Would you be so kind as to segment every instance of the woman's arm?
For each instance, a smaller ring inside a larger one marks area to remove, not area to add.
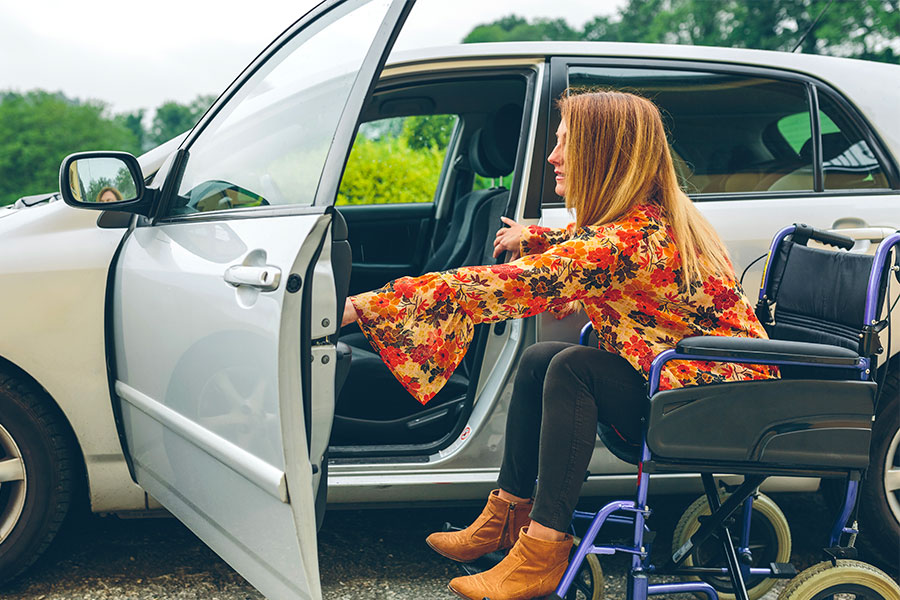
[[[574,222],[563,228],[549,228],[536,225],[532,225],[524,228],[520,238],[520,254],[523,256],[531,254],[540,254],[545,252],[555,245],[561,244],[572,238],[574,230]]]
[[[472,337],[474,324],[531,316],[576,300],[581,300],[605,288],[615,261],[613,248],[606,249],[610,259],[601,267],[584,260],[585,242],[574,240],[551,248],[547,253],[526,256],[510,263],[498,265],[467,267],[445,272],[398,279],[379,290],[352,297],[353,312],[345,309],[345,319],[358,312],[360,328],[404,387],[423,404],[438,392],[464,356]],[[603,247],[593,247],[593,252],[603,253]]]
[[[508,226],[497,231],[494,242],[493,256],[497,258],[504,252],[510,252],[510,260],[514,260],[520,256],[543,253],[554,245],[562,243],[571,238],[574,227],[574,223],[563,229],[548,228],[535,225],[526,227],[506,217],[501,217],[501,221]]]

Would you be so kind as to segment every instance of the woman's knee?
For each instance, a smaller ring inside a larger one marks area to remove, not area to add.
[[[564,351],[573,345],[562,342],[539,342],[528,347],[523,354],[518,367],[520,374],[525,374],[542,379],[547,372],[549,367],[555,356]]]
[[[547,368],[548,376],[555,374],[564,377],[575,377],[580,380],[586,382],[590,379],[589,375],[598,368],[598,363],[603,357],[604,352],[592,347],[576,345],[572,345],[561,350],[551,357]]]

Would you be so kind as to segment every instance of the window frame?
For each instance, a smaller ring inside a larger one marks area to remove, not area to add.
[[[386,66],[391,49],[411,10],[414,0],[392,0],[373,37],[352,83],[327,152],[311,204],[295,204],[273,205],[201,212],[183,215],[172,214],[171,209],[190,156],[190,148],[217,116],[272,59],[302,31],[318,22],[322,16],[353,0],[324,0],[303,15],[269,44],[235,79],[216,100],[188,133],[173,156],[164,181],[160,184],[159,197],[151,217],[137,220],[137,226],[150,226],[177,223],[213,222],[279,216],[318,214],[331,211],[337,196],[337,190],[359,125],[362,108],[371,96]],[[328,167],[338,160],[343,152],[343,160],[338,174],[330,173]],[[334,196],[326,200],[322,190],[334,187]],[[362,72],[371,74],[366,81],[360,78]]]
[[[547,135],[545,114],[548,106],[549,71],[547,62],[517,65],[495,64],[505,56],[484,59],[483,64],[467,64],[458,68],[443,70],[432,70],[427,68],[427,64],[440,65],[442,61],[438,60],[417,64],[412,72],[405,71],[394,75],[382,75],[375,88],[373,96],[383,91],[432,83],[464,81],[489,80],[504,77],[521,78],[525,85],[523,97],[523,112],[513,176],[509,184],[510,200],[505,216],[514,219],[517,206],[523,204],[524,218],[537,218],[537,214],[529,217],[529,206],[533,214],[539,210],[536,200],[540,200],[540,187],[544,173],[541,167],[546,156],[534,151]],[[448,186],[454,184],[445,178],[460,152],[460,139],[467,125],[464,114],[460,114],[456,130],[448,148],[447,165],[442,171],[435,200],[435,216],[438,220],[446,216],[449,207],[457,198]],[[535,109],[536,105],[538,114],[535,123]],[[390,71],[390,64],[384,71]]]
[[[359,131],[364,125],[378,121],[393,118],[404,118],[431,116],[451,116],[456,118],[447,145],[443,150],[443,155],[440,169],[431,201],[397,203],[393,202],[374,202],[362,204],[339,204],[337,197],[333,205],[336,208],[345,208],[355,206],[396,206],[413,204],[418,205],[428,205],[436,206],[443,190],[448,170],[458,154],[459,137],[465,125],[463,115],[456,113],[428,114],[412,113],[390,117],[386,117],[369,121],[360,121],[356,135],[350,148],[350,152],[344,166],[344,173],[359,135]],[[340,193],[340,185],[337,192]]]
[[[808,74],[768,67],[678,59],[570,56],[555,56],[550,59],[550,82],[549,95],[551,99],[559,97],[567,87],[569,68],[576,67],[638,68],[677,71],[699,71],[722,74],[758,77],[804,85],[808,96],[814,157],[813,190],[726,192],[688,194],[693,202],[707,202],[729,200],[755,200],[820,197],[824,195],[895,195],[900,187],[898,167],[875,130],[850,101],[827,83]],[[825,190],[820,129],[818,96],[823,93],[843,111],[849,120],[860,132],[881,166],[890,187],[884,188],[849,190]],[[548,175],[549,168],[545,166],[540,207],[558,208],[564,205],[554,191],[554,179]],[[551,105],[548,117],[548,133],[544,155],[548,156],[556,142],[553,133],[561,122],[559,112]]]

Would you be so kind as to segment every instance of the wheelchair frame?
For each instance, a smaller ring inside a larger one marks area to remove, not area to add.
[[[649,563],[650,547],[645,542],[645,534],[650,531],[645,522],[650,513],[647,500],[650,473],[645,466],[653,460],[645,426],[641,446],[636,501],[621,500],[610,502],[596,513],[575,511],[574,519],[591,521],[555,593],[548,598],[558,600],[565,598],[587,554],[607,555],[622,552],[633,556],[627,586],[627,600],[644,600],[653,595],[679,593],[704,593],[709,600],[718,600],[718,591],[709,583],[697,581],[649,584],[648,575],[726,575],[730,577],[737,600],[749,600],[744,579],[750,576],[791,578],[798,573],[791,564],[772,563],[768,568],[751,568],[749,542],[753,497],[760,485],[769,475],[751,470],[745,473],[745,481],[720,505],[712,471],[700,471],[711,512],[691,538],[677,550],[662,568]],[[871,356],[860,356],[853,364],[818,361],[812,355],[806,360],[779,355],[765,356],[745,356],[725,350],[705,353],[681,352],[677,348],[661,352],[651,363],[647,394],[651,401],[658,391],[663,364],[673,360],[693,360],[791,366],[852,368],[858,371],[860,380],[874,380],[874,366]],[[847,474],[847,489],[844,504],[830,532],[828,553],[835,559],[853,555],[852,547],[857,531],[854,523],[849,523],[858,496],[860,471],[850,470]],[[873,331],[878,321],[881,300],[880,291],[889,254],[900,241],[900,232],[886,238],[877,248],[869,276],[864,314],[863,332]],[[760,301],[765,301],[771,278],[770,262],[786,236],[793,234],[848,249],[849,238],[819,231],[800,224],[779,230],[772,242],[759,294]],[[727,567],[682,566],[692,549],[707,541],[715,531],[721,531]],[[595,545],[596,536],[607,521],[634,525],[633,546]],[[726,522],[742,505],[744,509],[740,519],[741,533],[736,549]],[[581,344],[585,343],[592,327],[589,322],[582,331]],[[843,534],[849,534],[848,548],[839,546]]]

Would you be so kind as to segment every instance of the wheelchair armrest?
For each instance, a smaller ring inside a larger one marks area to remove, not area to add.
[[[809,363],[826,365],[857,366],[860,358],[857,352],[842,347],[823,344],[778,340],[724,336],[698,336],[683,339],[676,344],[676,351],[681,354],[720,358],[724,360],[735,359],[745,362],[772,362],[770,361]]]

